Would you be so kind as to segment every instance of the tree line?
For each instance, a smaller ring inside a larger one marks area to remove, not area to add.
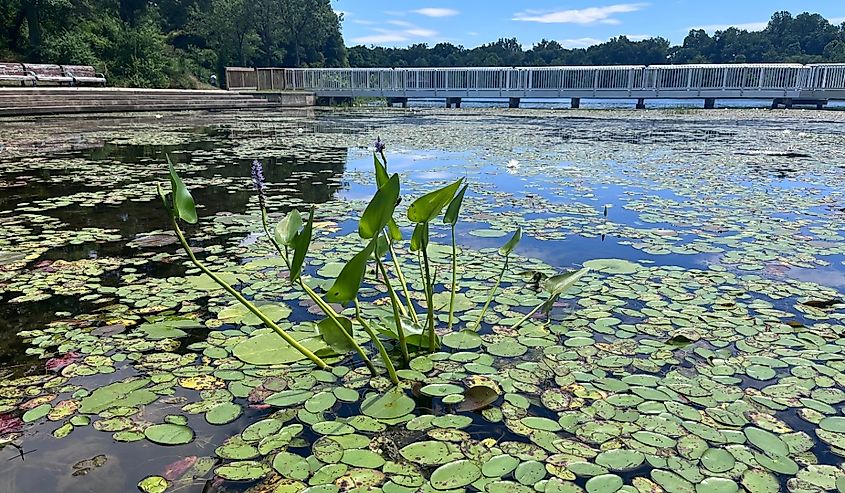
[[[583,48],[567,49],[556,40],[543,40],[526,50],[516,39],[506,38],[471,49],[443,42],[434,46],[417,44],[404,48],[393,48],[356,46],[348,50],[349,64],[354,67],[401,67],[518,66],[664,64],[710,63],[761,63],[765,62],[814,63],[845,62],[845,23],[834,25],[819,14],[803,13],[794,17],[790,12],[782,11],[774,14],[763,31],[749,31],[733,27],[710,34],[701,29],[691,30],[681,45],[672,46],[669,41],[660,36],[636,41],[624,36],[615,37],[606,42]]]
[[[406,67],[595,65],[687,63],[794,62],[800,63],[845,62],[845,23],[836,26],[819,14],[776,12],[762,32],[731,28],[711,33],[692,29],[681,45],[674,46],[661,36],[637,41],[621,36],[587,48],[567,49],[556,40],[543,40],[526,49],[516,39],[506,38],[471,49],[447,43],[415,44],[405,48],[366,46],[345,47],[341,31],[342,18],[333,10],[329,0],[0,0],[0,61],[16,61],[92,65],[109,76],[110,84],[140,87],[199,87],[212,73],[221,78],[226,66],[338,67]]]
[[[212,73],[222,77],[226,65],[262,66],[348,66],[341,30],[341,20],[331,7],[330,0],[0,0],[0,61],[17,61],[93,65],[109,77],[110,84],[140,87],[199,87]]]

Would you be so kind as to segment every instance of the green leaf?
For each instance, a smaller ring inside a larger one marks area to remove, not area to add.
[[[324,341],[328,345],[339,354],[345,354],[355,350],[350,340],[352,333],[352,321],[344,317],[339,317],[338,320],[348,335],[344,335],[336,323],[331,319],[327,318],[317,323],[318,330]]]
[[[385,227],[391,218],[395,209],[398,200],[400,189],[399,178],[398,174],[394,174],[376,193],[363,213],[359,222],[359,235],[365,239],[371,239],[378,235]]]
[[[374,153],[374,163],[376,179],[377,187],[380,188],[389,180],[389,176],[385,165],[381,163],[380,159],[379,159],[377,154]]]
[[[389,249],[389,244],[386,237],[383,235],[378,235],[376,242],[376,247],[372,255],[376,258],[382,258],[388,253]]]
[[[548,278],[545,282],[544,287],[552,296],[558,296],[562,294],[572,287],[572,286],[591,269],[588,268],[584,268],[578,271],[573,271]]]
[[[466,184],[450,202],[443,219],[444,224],[448,224],[455,226],[457,223],[464,196],[468,188],[468,184]]]
[[[174,165],[168,155],[167,159],[170,175],[173,198],[173,210],[177,217],[191,224],[196,224],[198,220],[194,201],[186,186],[176,172]]]
[[[374,162],[377,187],[380,188],[390,179],[386,168],[379,159],[377,154],[374,153]],[[394,219],[391,217],[387,224],[391,239],[395,241],[402,241],[402,234]]]
[[[427,248],[429,240],[429,230],[428,223],[418,223],[415,228],[411,240],[411,252],[421,251],[423,248]]]
[[[415,223],[422,223],[429,222],[439,215],[443,208],[451,202],[463,181],[463,177],[455,182],[440,189],[425,195],[414,201],[409,207],[407,215],[408,219]]]
[[[294,254],[291,264],[291,270],[290,275],[292,283],[299,279],[304,261],[311,242],[313,230],[313,226],[314,208],[312,207],[307,224],[296,236],[293,241]]]
[[[348,303],[352,301],[356,298],[362,284],[367,264],[374,251],[377,241],[375,238],[369,242],[367,246],[352,258],[343,268],[326,295],[326,300],[333,303]]]
[[[522,232],[520,227],[516,231],[511,238],[504,246],[499,249],[499,253],[505,257],[509,256],[519,243],[522,237]]]
[[[300,214],[298,210],[293,210],[281,221],[277,225],[275,229],[275,239],[278,244],[290,247],[303,226],[303,222]]]

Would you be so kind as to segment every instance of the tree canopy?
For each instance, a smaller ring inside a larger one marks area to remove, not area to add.
[[[214,72],[222,79],[225,66],[340,67],[409,67],[595,65],[690,63],[789,62],[806,63],[845,62],[845,23],[836,26],[819,14],[775,12],[764,31],[752,31],[730,28],[710,34],[702,30],[691,30],[681,44],[674,46],[665,38],[633,39],[622,35],[588,48],[567,49],[556,40],[543,40],[527,48],[511,37],[470,49],[448,43],[412,45],[403,49],[368,46],[345,47],[341,31],[342,20],[326,0],[1,0],[0,5],[0,61],[89,64],[108,74],[111,84],[144,87],[196,87]]]
[[[666,39],[659,37],[637,40],[622,36],[585,48],[567,49],[555,40],[543,40],[524,50],[515,38],[506,38],[471,49],[444,43],[433,46],[418,44],[405,48],[392,48],[357,46],[348,49],[350,65],[356,67],[406,67],[510,66],[667,64],[700,63],[765,63],[785,62],[806,63],[845,62],[845,23],[835,26],[819,14],[803,13],[794,17],[790,12],[782,11],[774,14],[763,31],[749,31],[733,27],[710,34],[702,30],[691,30],[681,45],[674,46]]]
[[[271,66],[347,66],[346,52],[340,28],[341,20],[332,8],[330,0],[148,0],[1,0],[0,5],[0,61],[21,61],[51,63],[91,64],[107,74],[112,84],[145,87],[194,87],[213,73],[221,75],[226,65]]]

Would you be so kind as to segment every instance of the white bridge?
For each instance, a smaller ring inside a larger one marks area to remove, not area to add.
[[[263,91],[305,91],[314,93],[318,98],[387,98],[389,102],[407,104],[408,99],[446,98],[446,104],[460,106],[462,99],[507,99],[512,107],[517,107],[522,99],[572,99],[572,107],[579,107],[581,99],[636,99],[638,107],[644,107],[646,99],[703,99],[705,107],[712,108],[717,99],[771,99],[774,105],[810,104],[821,107],[831,100],[845,100],[845,64],[802,65],[798,64],[709,64],[705,65],[597,66],[481,68],[332,68],[310,69],[227,67],[226,83],[229,90]]]

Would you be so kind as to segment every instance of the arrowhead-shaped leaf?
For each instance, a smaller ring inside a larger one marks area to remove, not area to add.
[[[372,239],[380,233],[391,219],[396,206],[400,190],[399,178],[398,174],[393,174],[382,187],[381,186],[372,199],[363,213],[359,222],[359,235],[365,239]]]
[[[374,154],[374,162],[377,187],[380,188],[390,179],[386,168],[379,159],[377,154]],[[391,238],[395,241],[402,241],[402,234],[392,216],[387,225]]]
[[[429,230],[428,223],[418,223],[415,227],[414,231],[412,235],[410,248],[412,252],[420,251],[428,246],[429,240]]]
[[[283,219],[279,222],[275,228],[274,236],[277,243],[286,246],[292,246],[294,240],[303,226],[303,222],[300,214],[298,210],[293,210]]]
[[[458,221],[458,217],[462,205],[463,199],[468,187],[466,183],[451,201],[448,206],[443,220],[444,224],[456,225]]]
[[[522,232],[520,227],[517,230],[507,243],[499,249],[499,253],[505,257],[509,256],[519,243],[522,237]]]
[[[345,354],[355,350],[349,339],[353,333],[353,326],[351,320],[344,317],[339,317],[338,319],[347,335],[344,335],[341,330],[333,320],[327,318],[317,323],[317,328],[323,339],[330,347],[340,354]]]
[[[304,228],[298,233],[292,243],[294,249],[294,253],[291,265],[290,276],[292,283],[299,279],[304,261],[311,242],[313,230],[313,224],[314,210],[312,207],[308,221]]]
[[[326,300],[333,303],[339,303],[343,304],[351,302],[356,298],[364,277],[367,264],[373,252],[378,239],[374,239],[369,242],[367,246],[352,258],[343,268],[326,295]]]
[[[167,159],[169,168],[173,198],[173,209],[177,217],[191,224],[197,223],[198,219],[194,201],[186,186],[176,172],[174,165],[168,155]]]
[[[438,216],[444,207],[451,202],[463,181],[463,177],[455,182],[440,189],[425,195],[414,201],[409,207],[407,215],[408,219],[415,223],[420,223],[429,222]]]
[[[558,296],[564,293],[569,289],[582,277],[589,271],[589,268],[584,268],[577,271],[573,271],[547,278],[544,284],[544,288],[553,296]]]

